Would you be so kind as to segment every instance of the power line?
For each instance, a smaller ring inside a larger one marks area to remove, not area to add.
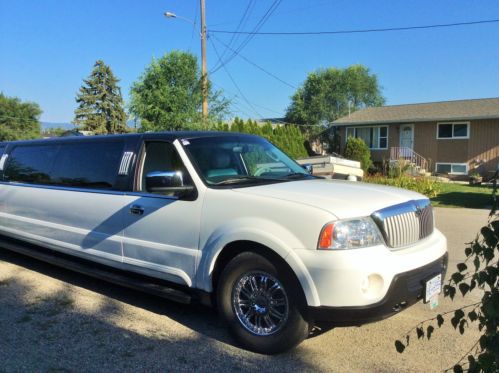
[[[253,116],[250,114],[239,106],[237,105],[240,104],[240,103],[236,104],[233,104],[237,110],[241,113],[245,115],[249,118],[250,118]]]
[[[320,2],[303,7],[295,8],[290,9],[281,11],[273,14],[275,16],[292,13],[298,12],[302,12],[321,6],[325,4],[331,4],[331,0],[327,0],[323,1],[320,1]],[[209,25],[210,28],[219,26],[235,24],[237,22],[231,21],[225,21],[227,22],[222,22],[214,24]],[[250,17],[253,18],[255,17]]]
[[[274,74],[265,69],[254,62],[250,60],[241,54],[237,52],[228,45],[222,42],[219,38],[214,35],[210,35],[208,36],[213,36],[217,41],[226,47],[226,50],[230,50],[247,62],[265,73],[270,76],[284,84],[294,89],[297,89],[297,87],[285,81]]]
[[[240,96],[236,93],[223,87],[215,82],[211,81],[211,84],[218,87],[225,92],[227,92],[231,94],[232,95],[231,100],[231,105],[236,107],[240,111],[248,117],[251,117],[255,115],[249,114],[247,110],[251,111],[252,109],[245,103],[240,101]],[[257,104],[253,103],[252,104],[256,106],[256,105]]]
[[[249,107],[247,103],[246,103],[242,100],[241,99],[239,95],[234,95],[233,97],[234,101],[233,101],[236,107],[236,109],[239,108],[239,109],[243,108],[243,113],[245,114],[250,118],[255,117],[255,114],[248,114],[248,110],[250,113],[253,109]],[[254,103],[251,104],[254,105]]]
[[[280,115],[282,115],[282,113],[275,110],[261,105],[254,102],[251,102],[251,105],[259,107],[267,111]],[[238,94],[227,89],[218,84],[217,84],[212,81],[211,83],[216,86],[229,93],[233,95],[237,99],[241,98]],[[239,104],[242,104],[240,101]]]
[[[262,118],[261,114],[259,113],[244,95],[232,76],[224,63],[222,66],[235,87],[239,93],[241,97],[248,105],[252,110],[253,112],[257,114],[258,117]],[[210,41],[214,49],[214,50],[218,57],[220,56],[218,51],[215,45],[211,39],[212,38],[207,39]]]
[[[275,11],[282,1],[283,0],[274,0],[274,1],[266,12],[257,23],[252,32],[250,34],[249,32],[249,37],[243,41],[239,47],[237,48],[238,52],[248,44],[256,33],[260,30],[270,17]]]
[[[282,113],[275,110],[259,104],[253,103],[253,105],[254,105],[261,108],[265,110],[281,116],[282,116]]]
[[[299,127],[319,127],[323,128],[325,126],[318,124],[300,124],[292,123],[281,120],[274,118],[273,120],[276,122],[281,123],[287,125],[293,125]],[[212,81],[210,83],[229,93],[233,94],[236,99],[241,98],[236,93],[231,91]],[[252,102],[251,104],[255,106],[257,106],[265,110],[275,113],[279,115],[282,115],[282,113],[264,106]],[[244,114],[249,117],[251,117],[251,115],[247,112],[237,105],[232,103],[236,108]],[[239,102],[236,103],[242,105],[244,104],[240,102]],[[266,119],[262,117],[261,117],[260,119]]]
[[[345,30],[323,31],[292,32],[265,32],[243,31],[215,30],[210,30],[211,33],[228,34],[242,34],[255,36],[256,35],[284,36],[305,35],[323,35],[346,34],[364,33],[385,32],[397,31],[414,30],[429,29],[440,28],[455,27],[475,25],[485,24],[498,23],[499,19],[492,19],[488,20],[483,20],[475,21],[440,24],[400,27],[378,28],[367,29]]]
[[[254,0],[250,0],[240,20],[236,28],[236,31],[240,31],[246,24],[253,7],[255,3]],[[232,34],[232,36],[227,45],[232,46],[234,42],[238,39],[240,35],[238,34]],[[222,51],[221,56],[218,60],[215,65],[215,69],[220,64],[228,49],[228,47]]]
[[[280,4],[282,0],[275,0],[271,5],[266,12],[257,23],[252,32],[246,33],[248,35],[236,49],[238,53],[254,38],[256,32],[260,30]],[[213,73],[217,71],[232,60],[237,54],[233,52],[230,56],[212,71],[210,72]]]
[[[191,32],[191,36],[188,49],[190,52],[194,36],[195,31],[197,27],[197,19],[199,11],[199,4],[198,4],[195,9],[192,31]]]

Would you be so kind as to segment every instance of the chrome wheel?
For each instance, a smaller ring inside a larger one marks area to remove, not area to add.
[[[267,336],[279,331],[286,322],[289,315],[289,304],[287,295],[284,288],[279,280],[267,273],[263,272],[251,272],[243,275],[236,281],[232,293],[232,305],[237,317],[243,326],[250,332],[259,336]]]

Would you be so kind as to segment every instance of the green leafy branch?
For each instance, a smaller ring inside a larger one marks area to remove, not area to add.
[[[474,345],[460,358],[452,368],[445,369],[447,371],[462,372],[466,370],[472,372],[499,372],[499,266],[497,258],[499,257],[499,216],[497,212],[497,172],[493,182],[492,198],[493,202],[487,225],[481,228],[480,232],[472,242],[468,243],[465,249],[466,261],[457,264],[457,269],[451,276],[444,288],[444,296],[453,300],[458,290],[464,296],[478,289],[482,291],[481,300],[440,314],[432,318],[422,321],[408,331],[402,339],[395,341],[395,348],[401,354],[409,344],[411,334],[415,332],[418,339],[431,338],[435,330],[435,322],[439,329],[451,314],[450,324],[462,335],[471,323],[478,323],[478,329],[481,335]]]

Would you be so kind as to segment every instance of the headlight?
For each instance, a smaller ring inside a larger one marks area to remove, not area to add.
[[[377,226],[375,224],[371,218],[367,217],[363,218],[348,220],[340,220],[336,222],[327,224],[322,230],[319,240],[318,249],[324,250],[335,249],[350,249],[367,247],[382,244],[383,240]]]

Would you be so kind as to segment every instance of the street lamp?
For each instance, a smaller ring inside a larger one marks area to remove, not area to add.
[[[185,21],[190,23],[195,26],[196,24],[193,20],[180,16],[179,16],[175,13],[167,11],[167,12],[164,13],[164,16],[168,18],[177,18]]]
[[[202,70],[202,100],[203,98],[202,106],[202,110],[203,120],[206,122],[208,115],[208,88],[207,73],[206,50],[206,36],[207,32],[205,18],[205,0],[200,0],[201,26],[200,34],[201,40],[201,48]],[[165,17],[170,18],[176,18],[181,19],[190,23],[195,26],[195,22],[187,18],[179,16],[172,12],[167,11],[164,14]]]

